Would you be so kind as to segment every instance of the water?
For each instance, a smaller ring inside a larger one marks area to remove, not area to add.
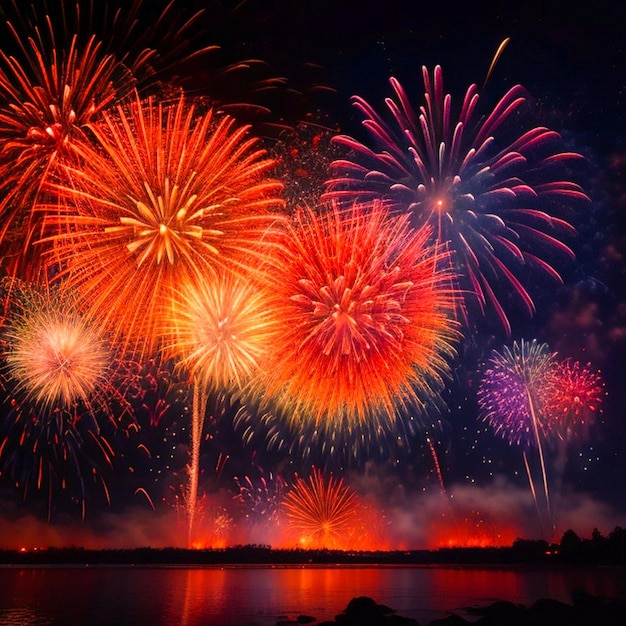
[[[447,610],[459,610],[465,606],[486,604],[498,598],[528,605],[538,598],[550,597],[570,603],[573,589],[580,588],[599,596],[626,598],[626,572],[620,568],[584,568],[550,569],[464,567],[348,567],[344,566],[266,567],[82,567],[0,567],[0,626],[135,626],[140,623],[155,626],[274,626],[281,616],[312,615],[319,620],[331,619],[344,608],[353,596],[367,595],[424,625],[435,618],[444,617]]]

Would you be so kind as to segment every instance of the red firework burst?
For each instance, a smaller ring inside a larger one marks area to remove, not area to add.
[[[548,404],[547,411],[551,418],[551,427],[558,436],[566,441],[573,439],[587,436],[589,428],[600,410],[604,394],[604,384],[599,373],[592,371],[589,363],[584,367],[578,362],[567,359],[557,366],[552,377],[550,400]]]
[[[328,427],[349,428],[368,425],[375,431],[381,425],[393,424],[401,407],[417,410],[436,395],[450,369],[446,358],[452,354],[455,325],[449,314],[455,304],[450,274],[439,270],[446,254],[428,245],[429,228],[412,232],[405,217],[390,218],[381,203],[374,203],[340,211],[336,206],[321,215],[309,210],[299,212],[281,253],[276,286],[276,314],[283,329],[281,340],[270,355],[263,380],[268,396],[285,403],[292,420]]]

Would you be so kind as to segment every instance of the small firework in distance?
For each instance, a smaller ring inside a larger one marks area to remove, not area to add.
[[[26,400],[46,411],[55,406],[68,407],[80,401],[87,402],[107,373],[110,354],[100,333],[73,310],[69,297],[61,300],[58,295],[50,300],[35,290],[19,289],[22,298],[16,313],[12,315],[3,335],[8,348],[5,355],[7,374],[17,382],[16,391],[23,391]],[[18,289],[14,287],[12,294],[17,295]]]
[[[272,246],[272,230],[279,217],[272,211],[282,206],[280,183],[267,175],[272,164],[246,127],[237,127],[233,119],[210,111],[202,112],[182,98],[170,106],[151,99],[116,108],[116,113],[103,113],[103,122],[90,126],[99,146],[84,145],[80,155],[84,164],[80,169],[64,168],[70,183],[62,181],[52,186],[65,205],[61,212],[47,214],[54,250],[49,263],[62,268],[56,276],[76,290],[89,315],[110,331],[113,338],[145,355],[155,350],[174,291],[179,285],[216,279],[218,272],[232,270],[243,272],[263,261],[265,246]]]
[[[344,483],[343,479],[325,478],[320,470],[314,467],[308,479],[297,477],[294,486],[286,494],[283,503],[289,526],[300,535],[300,544],[313,548],[330,548],[347,547],[348,534],[357,519],[358,498],[355,492]]]
[[[590,428],[601,409],[604,393],[604,385],[600,374],[591,370],[591,363],[583,366],[577,361],[568,359],[558,364],[552,378],[550,399],[546,410],[551,417],[553,429],[562,440],[567,441],[580,438],[586,438]]]
[[[437,396],[449,371],[448,359],[453,353],[456,326],[450,315],[454,305],[454,293],[449,272],[439,270],[444,253],[427,245],[428,227],[412,233],[406,217],[391,218],[379,202],[342,211],[335,206],[325,213],[316,214],[313,210],[300,211],[278,257],[275,314],[281,329],[280,338],[264,363],[260,384],[267,396],[283,407],[293,425],[323,430],[330,437],[339,431],[373,432],[393,428],[403,409],[420,413]]]
[[[535,340],[514,342],[512,347],[505,346],[501,353],[494,350],[478,390],[478,402],[484,419],[496,432],[510,443],[524,448],[538,446],[537,436],[544,438],[550,433],[550,421],[545,409],[551,394],[551,381],[556,362],[554,353],[550,352],[547,344],[540,344]]]
[[[510,334],[510,324],[498,293],[515,293],[531,314],[535,304],[519,277],[521,268],[536,268],[552,278],[561,280],[551,263],[555,256],[570,257],[574,254],[561,238],[574,232],[572,226],[559,216],[565,206],[589,201],[579,185],[561,177],[559,167],[581,158],[579,154],[559,151],[559,134],[544,127],[531,128],[509,140],[509,124],[525,99],[523,87],[515,85],[499,101],[490,114],[477,118],[479,96],[476,85],[470,86],[455,117],[450,94],[444,92],[442,70],[438,65],[431,76],[425,67],[422,71],[425,88],[424,103],[416,112],[401,84],[394,78],[389,79],[396,98],[386,98],[389,121],[359,96],[353,97],[354,104],[364,117],[363,125],[372,140],[369,146],[347,136],[337,136],[336,141],[351,151],[349,157],[332,163],[333,178],[328,181],[327,197],[344,202],[382,198],[395,211],[410,214],[413,225],[431,224],[434,238],[442,242],[448,242],[453,253],[451,260],[463,280],[461,287],[474,296],[482,311],[488,306],[494,309],[506,331]]]

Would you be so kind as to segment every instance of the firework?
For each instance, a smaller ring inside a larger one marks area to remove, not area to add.
[[[569,441],[574,438],[585,437],[594,421],[596,415],[600,410],[604,393],[602,380],[600,374],[590,370],[590,363],[583,367],[579,362],[568,359],[560,363],[554,372],[550,387],[551,393],[546,411],[551,417],[552,428],[563,441]]]
[[[523,87],[515,85],[501,99],[490,114],[478,118],[478,92],[475,84],[468,88],[455,121],[451,95],[444,93],[441,67],[437,66],[432,76],[423,68],[425,90],[424,103],[415,111],[405,90],[394,77],[390,80],[395,96],[386,100],[389,116],[388,121],[361,97],[354,97],[354,104],[364,117],[363,124],[371,139],[372,147],[346,136],[337,136],[336,141],[351,151],[348,159],[336,160],[332,166],[333,177],[328,183],[328,197],[350,202],[359,199],[383,198],[393,210],[409,213],[414,225],[431,224],[437,241],[449,242],[454,253],[452,260],[464,280],[461,286],[476,297],[482,311],[490,303],[509,334],[511,325],[496,292],[500,282],[504,293],[515,292],[530,312],[534,310],[532,298],[518,276],[520,268],[534,267],[556,279],[560,277],[547,259],[555,254],[571,258],[573,254],[560,238],[573,232],[572,225],[558,216],[564,205],[589,200],[578,184],[559,178],[558,166],[580,158],[578,154],[558,151],[559,134],[544,127],[531,128],[511,141],[507,139],[514,116],[525,100]]]
[[[100,471],[111,464],[112,450],[106,437],[132,413],[123,391],[130,383],[123,363],[118,363],[96,328],[81,317],[68,295],[17,283],[11,280],[9,313],[2,331],[2,385],[6,392],[0,459],[6,471],[26,493],[32,485],[37,492],[48,490],[48,515],[52,506],[53,492],[68,490],[71,501],[80,501],[83,517],[86,491],[85,477],[90,474],[102,487],[108,499],[108,492]]]
[[[512,348],[505,346],[500,354],[495,350],[491,357],[488,368],[484,373],[478,392],[478,399],[483,418],[496,432],[510,443],[526,448],[538,445],[538,436],[544,439],[550,433],[550,423],[545,408],[551,394],[551,386],[552,374],[556,365],[555,354],[550,352],[547,344],[540,344],[535,340],[528,342],[523,340],[519,343],[514,342]]]
[[[220,273],[215,279],[176,287],[172,295],[171,314],[164,326],[164,351],[178,357],[178,365],[188,371],[201,386],[222,389],[242,388],[255,374],[259,363],[276,341],[278,333],[271,306],[270,294],[250,276],[245,278],[229,274]]]
[[[51,16],[45,3],[32,5],[29,12],[24,11],[23,3],[8,6],[7,37],[14,46],[14,54],[0,50],[0,197],[0,241],[5,252],[3,262],[9,272],[29,277],[37,274],[39,256],[31,253],[30,244],[40,238],[42,214],[32,209],[41,199],[47,180],[59,172],[61,163],[69,163],[77,167],[79,158],[74,149],[75,144],[91,140],[86,125],[98,118],[101,112],[131,96],[133,85],[145,89],[156,82],[163,73],[169,73],[172,65],[192,55],[187,49],[198,14],[186,17],[172,1],[159,11],[150,6],[151,14],[147,23],[141,0],[135,0],[117,8],[111,2],[91,3],[86,8],[66,1]],[[207,50],[197,50],[198,56]]]
[[[272,521],[276,520],[282,504],[287,484],[283,477],[272,472],[268,472],[267,475],[261,475],[255,479],[245,475],[242,479],[233,477],[239,490],[237,497],[245,506],[247,512],[246,516]]]
[[[283,504],[290,527],[301,535],[301,541],[310,547],[334,548],[345,542],[347,532],[356,519],[358,500],[357,495],[344,483],[343,479],[325,478],[320,470],[314,467],[307,481],[297,476],[294,487],[286,493]]]
[[[216,278],[218,270],[247,269],[264,258],[263,245],[272,245],[271,229],[278,218],[270,210],[281,206],[281,184],[267,176],[272,163],[244,127],[236,127],[233,119],[208,112],[202,113],[182,98],[170,107],[152,100],[135,102],[130,108],[118,107],[117,114],[103,114],[103,123],[90,126],[100,147],[84,146],[81,151],[82,169],[65,168],[72,184],[58,182],[52,190],[66,202],[63,214],[49,214],[47,222],[54,233],[49,238],[55,249],[50,262],[63,268],[57,275],[78,292],[90,316],[110,331],[112,336],[144,354],[154,352],[178,285],[199,284]]]
[[[501,354],[494,350],[488,368],[484,373],[478,392],[478,401],[483,417],[495,431],[511,443],[522,447],[523,457],[531,491],[541,520],[540,508],[526,449],[532,448],[537,449],[546,505],[548,514],[552,517],[544,449],[545,439],[551,435],[551,426],[550,413],[546,410],[552,393],[552,381],[556,364],[555,353],[550,352],[548,345],[539,343],[535,340],[528,342],[523,340],[519,343],[514,342],[511,348],[505,346]]]
[[[390,218],[380,203],[356,206],[344,212],[333,206],[329,212],[319,215],[311,210],[299,212],[281,253],[275,289],[276,303],[275,313],[281,328],[281,337],[263,365],[261,381],[266,395],[284,407],[293,424],[323,430],[330,442],[339,431],[357,432],[367,438],[373,433],[395,429],[397,417],[405,410],[417,414],[437,396],[449,371],[447,359],[453,352],[455,325],[450,318],[454,297],[448,273],[438,271],[442,254],[426,244],[428,227],[412,234],[406,217]]]
[[[102,54],[99,44],[92,38],[82,47],[74,37],[67,50],[49,49],[44,41],[31,39],[23,44],[22,52],[30,64],[24,66],[15,58],[0,52],[0,94],[2,98],[0,109],[0,240],[7,251],[4,262],[10,272],[28,274],[28,266],[33,262],[30,244],[41,235],[41,216],[32,209],[42,194],[41,187],[60,162],[75,160],[74,145],[86,139],[84,126],[122,93],[129,80],[121,78],[118,65],[112,56]]]

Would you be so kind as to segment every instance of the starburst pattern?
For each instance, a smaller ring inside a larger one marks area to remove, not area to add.
[[[553,429],[562,440],[567,441],[586,437],[601,408],[604,392],[604,385],[600,374],[591,370],[591,363],[584,366],[577,361],[568,359],[558,364],[555,369],[550,387],[551,392],[546,411],[550,415]]]
[[[394,210],[409,213],[415,226],[430,223],[436,240],[449,243],[454,252],[453,263],[464,279],[463,288],[474,295],[483,311],[488,304],[495,310],[505,329],[510,333],[510,324],[497,291],[500,283],[503,293],[514,292],[530,312],[534,311],[533,299],[520,279],[520,269],[535,268],[560,281],[551,259],[573,257],[572,250],[560,239],[573,233],[573,226],[560,216],[564,206],[589,201],[579,185],[561,177],[560,168],[581,157],[576,153],[560,151],[558,134],[544,127],[531,128],[509,141],[509,127],[525,99],[524,90],[519,84],[511,88],[488,115],[478,117],[479,96],[476,85],[469,86],[455,120],[451,95],[444,92],[442,70],[438,65],[431,76],[426,68],[422,70],[425,89],[424,104],[416,111],[401,84],[394,78],[389,79],[396,98],[387,98],[388,120],[363,99],[355,95],[354,104],[364,117],[363,124],[372,141],[371,146],[346,136],[337,136],[336,141],[351,151],[347,159],[338,160],[332,165],[333,177],[328,183],[328,197],[349,202],[359,199],[383,198]]]
[[[271,294],[251,276],[245,278],[231,274],[220,273],[217,277],[198,283],[191,283],[178,287],[174,291],[171,304],[171,314],[164,327],[164,350],[178,359],[177,364],[190,373],[202,386],[220,389],[241,389],[255,375],[259,365],[278,338],[278,329],[272,306]]]
[[[53,43],[41,37],[20,43],[27,65],[23,65],[17,58],[0,51],[0,94],[2,101],[0,113],[0,241],[8,251],[3,261],[9,272],[28,274],[28,267],[37,256],[32,254],[30,244],[41,235],[41,216],[32,208],[41,196],[44,183],[62,162],[75,162],[77,157],[74,151],[75,143],[86,140],[85,125],[115,100],[130,90],[132,80],[117,63],[114,57],[102,53],[100,44],[92,37],[82,46],[74,36],[66,49],[57,49],[54,44],[54,35],[51,31],[48,37]]]
[[[268,396],[284,403],[292,421],[308,423],[329,430],[374,430],[392,426],[403,407],[418,412],[436,395],[449,371],[448,357],[452,356],[455,325],[449,314],[453,307],[454,294],[448,273],[437,271],[443,254],[426,244],[428,227],[412,234],[406,218],[389,218],[381,204],[357,206],[344,212],[335,207],[320,215],[310,210],[300,212],[281,252],[275,289],[281,336],[263,367],[264,375],[262,381]]]
[[[553,372],[556,365],[555,354],[550,351],[548,345],[539,343],[535,340],[529,341],[513,342],[512,347],[505,346],[501,352],[493,351],[488,367],[484,373],[478,392],[478,400],[483,418],[496,432],[510,443],[524,447],[538,446],[538,436],[544,438],[550,433],[551,427],[549,415],[545,408],[551,396],[552,388]]]
[[[309,547],[335,548],[339,545],[345,545],[346,533],[357,518],[358,497],[354,491],[344,483],[343,479],[331,477],[325,478],[320,470],[314,467],[307,480],[297,476],[294,487],[285,495],[283,503],[290,526],[301,535],[301,541]]]
[[[265,246],[272,246],[272,230],[279,217],[272,211],[282,206],[280,183],[267,175],[273,162],[266,158],[256,139],[248,135],[246,127],[237,127],[233,119],[210,111],[202,113],[182,98],[171,106],[153,101],[137,101],[129,108],[117,107],[117,114],[103,114],[103,123],[90,126],[100,146],[84,146],[81,151],[82,169],[65,168],[72,185],[61,181],[53,186],[53,192],[62,198],[66,207],[58,214],[49,213],[47,222],[53,233],[48,240],[55,245],[50,262],[63,268],[57,275],[80,294],[80,299],[92,317],[109,329],[115,339],[133,340],[139,352],[154,350],[170,309],[169,304],[177,286],[214,279],[220,270],[247,269],[265,256]]]

